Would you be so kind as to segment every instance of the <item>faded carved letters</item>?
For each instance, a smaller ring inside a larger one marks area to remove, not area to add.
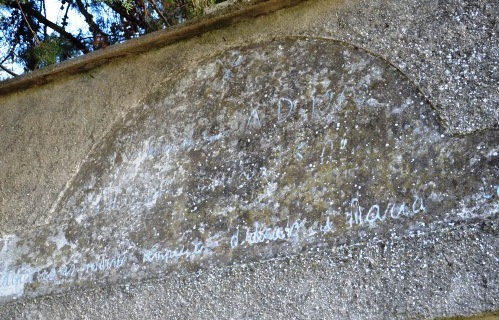
[[[212,239],[208,241],[197,240],[174,248],[159,249],[160,246],[156,245],[149,249],[141,248],[137,251],[141,256],[140,264],[156,263],[167,264],[177,263],[183,260],[190,261],[212,255],[217,247],[223,247],[227,250],[233,250],[239,247],[249,247],[259,244],[266,244],[274,242],[287,242],[297,244],[313,240],[317,240],[319,236],[336,233],[336,229],[330,216],[325,216],[318,220],[310,221],[306,218],[289,221],[284,225],[268,225],[263,222],[256,222],[249,226],[236,226],[234,231],[229,230],[219,235],[215,241],[206,234],[204,238]],[[62,283],[91,276],[96,273],[104,273],[125,268],[130,268],[130,264],[134,262],[134,254],[129,253],[107,258],[101,258],[97,261],[81,263],[78,262],[38,269],[23,269],[0,273],[0,288],[5,288],[13,286],[21,286],[25,284]],[[372,227],[388,218],[399,219],[412,216],[425,211],[424,200],[416,196],[411,207],[404,203],[398,204],[389,203],[385,212],[381,216],[379,205],[373,205],[365,216],[357,198],[351,200],[351,210],[343,214],[350,228],[367,222]]]
[[[53,221],[35,231],[0,239],[0,300],[63,291],[68,287],[131,278],[138,279],[164,276],[173,268],[193,270],[201,266],[224,265],[299,253],[306,248],[326,247],[344,243],[362,243],[387,239],[393,234],[402,235],[458,220],[485,218],[484,207],[498,207],[499,190],[497,133],[477,132],[478,137],[452,137],[445,135],[432,108],[414,85],[387,62],[366,52],[330,41],[286,39],[235,49],[202,62],[191,70],[167,80],[124,121],[115,125],[80,170],[54,208]]]

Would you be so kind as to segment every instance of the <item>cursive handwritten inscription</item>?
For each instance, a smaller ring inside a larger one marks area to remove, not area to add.
[[[379,223],[383,222],[388,219],[400,219],[406,217],[411,217],[419,213],[426,212],[426,208],[423,199],[417,196],[416,195],[412,203],[412,204],[390,202],[383,211],[378,203],[373,205],[368,210],[360,205],[358,198],[353,198],[350,203],[351,210],[346,213],[347,222],[350,228],[356,225],[361,225],[365,224],[374,225],[378,222]]]

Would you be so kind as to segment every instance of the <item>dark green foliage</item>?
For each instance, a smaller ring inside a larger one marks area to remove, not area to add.
[[[58,37],[54,35],[49,35],[43,42],[39,42],[37,45],[26,47],[25,51],[21,53],[20,57],[24,61],[27,70],[33,70],[52,64],[54,64],[72,57],[78,54],[78,50],[67,40],[61,37]]]
[[[0,0],[0,67],[3,71],[15,75],[4,65],[9,63],[17,68],[21,67],[26,71],[30,71],[115,44],[138,36],[169,27],[202,14],[204,8],[214,3],[214,0],[60,0],[59,17],[56,21],[50,21],[47,17],[47,7],[46,0]],[[68,27],[72,20],[84,21],[84,25],[77,29]],[[6,76],[0,69],[0,79]]]

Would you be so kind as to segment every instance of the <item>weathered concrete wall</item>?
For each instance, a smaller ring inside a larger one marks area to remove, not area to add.
[[[51,70],[64,76],[57,80],[41,72],[23,80],[45,84],[22,91],[7,91],[23,85],[22,79],[4,84],[0,103],[3,122],[0,128],[2,170],[0,174],[0,318],[268,318],[428,318],[480,314],[499,310],[499,245],[497,216],[499,205],[499,82],[498,6],[494,1],[471,2],[379,1],[308,1],[280,10],[276,1],[245,6],[247,16],[237,10],[185,28],[200,34],[170,44],[173,33],[162,33]],[[155,42],[157,49],[131,56],[142,45],[151,48]],[[125,56],[100,66],[111,57]]]

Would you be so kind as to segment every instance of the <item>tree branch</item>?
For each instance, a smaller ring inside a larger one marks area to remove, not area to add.
[[[2,65],[4,64],[0,64],[0,69],[1,69],[14,77],[16,77],[19,75],[15,73],[4,66]]]
[[[116,1],[108,4],[110,8],[120,15],[121,18],[125,18],[135,26],[142,28],[142,29],[147,30],[148,26],[144,24],[145,23],[131,14],[128,13],[125,8],[123,8],[119,2],[120,1]]]
[[[31,26],[24,12],[23,8],[19,2],[18,0],[15,0],[22,15],[24,19],[27,26],[31,32],[32,33],[35,44],[38,45],[40,44],[40,40],[38,38],[36,33]]]
[[[51,28],[62,36],[68,39],[72,43],[80,50],[84,53],[88,53],[89,50],[85,44],[80,41],[75,37],[64,29],[63,27],[59,26],[46,18],[41,13],[34,9],[30,6],[24,3],[20,3],[21,8],[29,15],[37,19],[41,23]],[[16,9],[15,2],[10,0],[5,2],[6,5],[12,8]]]
[[[97,33],[107,38],[107,34],[101,30],[99,26],[95,23],[93,19],[93,15],[88,12],[85,7],[85,6],[81,0],[76,0],[76,3],[79,10],[81,12],[90,28],[90,30],[94,35]]]
[[[157,5],[156,4],[155,0],[150,0],[150,2],[154,9],[158,14],[168,28],[170,25],[170,24],[166,18],[159,9]]]

